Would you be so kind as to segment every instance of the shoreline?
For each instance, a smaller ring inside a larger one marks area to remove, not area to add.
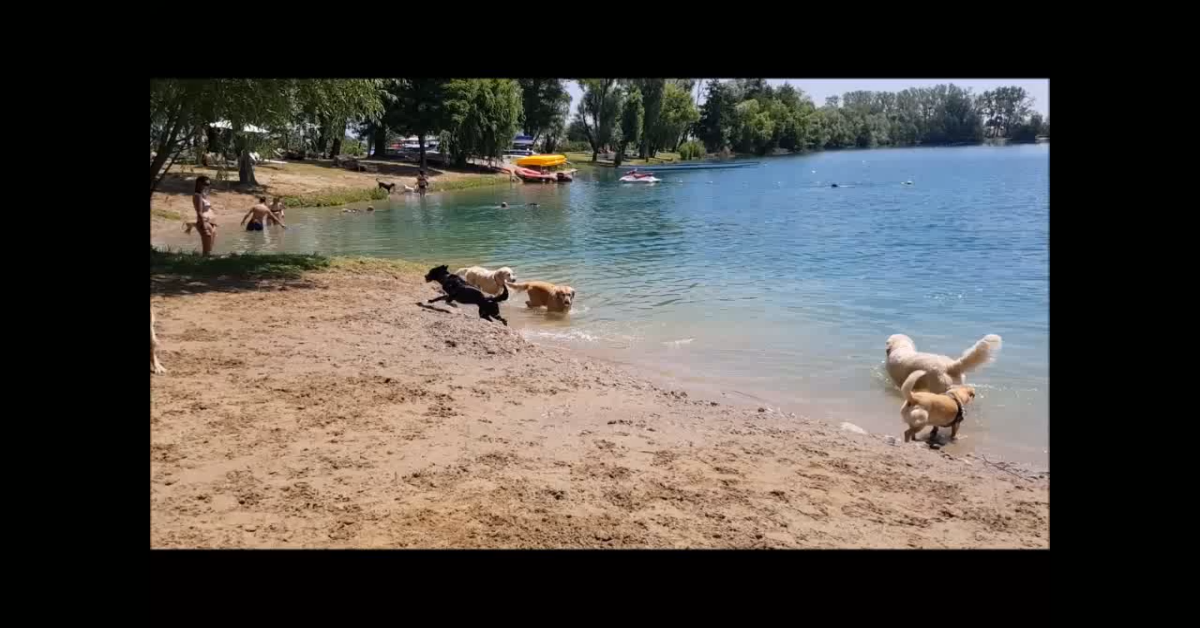
[[[173,265],[152,261],[152,296],[167,375],[152,377],[152,545],[156,547],[1048,547],[1048,476],[865,436],[811,419],[701,397],[646,377],[640,369],[529,342],[511,330],[476,318],[471,306],[436,310],[414,304],[435,294],[414,265],[383,260],[257,255],[285,264],[293,257],[312,261],[293,273],[257,265],[256,256],[227,257],[219,279],[194,256],[174,256]]]
[[[226,181],[218,181],[218,171],[210,167],[181,165],[174,167],[151,197],[150,207],[151,241],[168,229],[179,229],[184,219],[192,219],[193,212],[191,196],[196,177],[207,174],[214,182],[214,189],[210,194],[219,227],[232,227],[257,201],[257,196],[284,197],[287,210],[299,210],[385,200],[390,196],[378,185],[378,180],[395,183],[402,190],[404,185],[415,187],[418,167],[408,162],[362,158],[359,162],[379,171],[375,172],[356,172],[333,166],[333,160],[316,160],[255,165],[258,188],[240,189],[237,185],[237,170],[225,170]],[[508,176],[485,172],[470,172],[430,166],[430,194],[508,183]]]

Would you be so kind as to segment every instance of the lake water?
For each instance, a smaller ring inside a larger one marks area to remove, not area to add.
[[[289,232],[273,227],[266,234],[223,229],[217,251],[279,251],[393,257],[434,264],[512,266],[520,278],[571,284],[577,291],[576,310],[567,318],[526,310],[517,293],[503,310],[513,326],[535,342],[565,344],[590,354],[629,363],[718,395],[837,422],[850,421],[871,431],[900,435],[899,397],[883,369],[886,337],[896,332],[910,335],[920,350],[957,355],[988,332],[1002,335],[1004,344],[996,362],[968,377],[980,392],[953,451],[976,451],[1043,465],[1048,459],[1049,333],[1049,144],[1005,147],[926,148],[831,152],[767,159],[749,168],[660,174],[662,184],[620,184],[611,169],[583,169],[574,183],[563,185],[507,185],[424,197],[396,196],[372,214],[344,214],[334,208],[288,212]],[[198,238],[179,235],[164,244],[198,246]]]

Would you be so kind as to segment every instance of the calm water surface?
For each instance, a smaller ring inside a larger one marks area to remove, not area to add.
[[[508,185],[425,197],[396,196],[373,214],[343,214],[337,209],[291,211],[286,218],[292,229],[253,233],[224,229],[217,251],[279,251],[391,257],[433,263],[514,267],[518,277],[571,284],[578,292],[576,310],[567,318],[526,311],[518,295],[504,309],[512,324],[533,341],[565,344],[595,355],[627,362],[710,392],[833,421],[851,421],[873,432],[901,433],[898,396],[883,370],[884,342],[892,332],[911,335],[921,350],[957,355],[988,332],[1000,334],[1005,343],[997,361],[969,378],[980,392],[954,449],[992,452],[1014,459],[1044,464],[1048,459],[1049,331],[1049,144],[1011,147],[930,148],[831,152],[764,160],[758,167],[663,174],[661,184],[620,184],[611,169],[585,169],[572,185]],[[168,244],[196,247],[199,238],[177,235]]]

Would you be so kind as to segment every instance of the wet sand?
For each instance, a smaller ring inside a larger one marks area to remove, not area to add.
[[[613,364],[530,343],[510,329],[478,319],[475,306],[424,308],[415,304],[438,294],[415,274],[325,272],[294,280],[185,282],[176,278],[152,277],[152,297],[167,375],[151,376],[151,544],[155,547],[590,548],[1049,547],[1049,475],[927,449],[923,444],[890,444],[881,436],[856,434],[831,424],[690,395]],[[516,293],[504,309],[525,307]]]

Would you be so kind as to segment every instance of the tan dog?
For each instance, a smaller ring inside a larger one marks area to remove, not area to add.
[[[462,268],[454,272],[467,283],[488,294],[498,294],[502,291],[504,284],[512,281],[515,277],[511,268],[503,267],[494,271],[480,266],[474,266],[466,268]]]
[[[150,338],[151,342],[150,362],[152,374],[161,374],[167,372],[158,360],[157,353],[158,342],[154,327],[156,320],[153,308],[151,308]]]
[[[527,291],[530,299],[525,303],[531,308],[545,306],[549,312],[565,312],[569,311],[576,293],[572,287],[564,285],[561,286],[541,281],[532,281],[521,283],[508,283],[509,288],[519,291]]]
[[[901,409],[901,417],[910,426],[904,433],[904,441],[909,442],[925,425],[934,427],[928,439],[931,446],[935,446],[939,427],[951,427],[951,440],[955,439],[965,415],[964,407],[974,400],[976,394],[973,386],[953,386],[946,393],[914,392],[913,388],[919,379],[926,375],[926,371],[918,370],[910,374],[901,387],[901,392],[905,402]]]
[[[887,371],[896,385],[900,385],[916,370],[926,371],[926,376],[915,386],[919,390],[927,390],[934,393],[945,393],[951,386],[966,384],[965,374],[979,368],[992,361],[1001,347],[1001,336],[989,334],[963,353],[959,359],[937,354],[918,352],[911,338],[902,334],[894,334],[887,339],[886,358]]]

